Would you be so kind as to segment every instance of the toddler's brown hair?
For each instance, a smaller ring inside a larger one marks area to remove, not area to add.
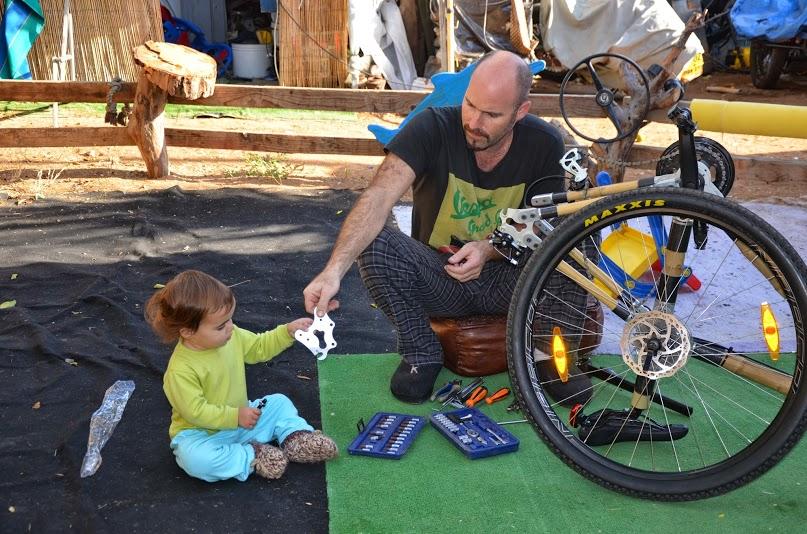
[[[145,305],[144,314],[146,320],[160,339],[167,343],[176,342],[180,336],[180,330],[186,328],[196,331],[204,317],[223,308],[229,309],[236,303],[232,290],[214,277],[197,270],[189,270],[181,273],[173,278],[162,288],[155,292]]]

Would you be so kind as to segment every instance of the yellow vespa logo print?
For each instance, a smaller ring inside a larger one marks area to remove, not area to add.
[[[501,209],[520,206],[524,190],[523,184],[491,190],[477,187],[449,173],[447,189],[439,210],[428,244],[436,248],[449,244],[451,234],[455,235],[465,240],[482,240],[493,231],[498,223],[498,213]]]

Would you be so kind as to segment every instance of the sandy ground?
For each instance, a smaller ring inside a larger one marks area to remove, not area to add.
[[[136,147],[107,147],[77,148],[52,148],[0,149],[0,206],[28,204],[42,197],[80,197],[86,193],[112,191],[135,192],[167,188],[176,185],[186,189],[245,187],[271,190],[292,188],[301,191],[326,188],[360,190],[367,186],[381,160],[377,157],[306,154],[279,155],[283,171],[280,179],[269,176],[250,176],[250,154],[242,151],[168,148],[172,175],[168,179],[148,180],[142,160]],[[311,134],[318,133],[370,137],[367,124],[395,125],[403,119],[396,115],[345,114],[344,118],[325,120],[313,118],[277,119],[262,121],[238,119],[168,119],[165,126],[200,129]],[[766,91],[753,88],[747,74],[719,74],[697,80],[690,85],[686,98],[706,98],[769,102],[792,105],[807,105],[807,83],[800,79],[784,80],[782,90]],[[698,132],[719,141],[734,155],[757,155],[785,159],[807,159],[807,140],[704,132]],[[807,183],[787,184],[787,192],[763,182],[746,180],[738,175],[733,196],[743,199],[784,199],[800,204],[807,195]],[[50,111],[31,114],[0,112],[0,127],[51,126]],[[666,147],[677,139],[674,126],[654,123],[641,130],[641,145]],[[104,117],[62,111],[61,123],[66,126],[100,126]],[[605,121],[594,119],[575,119],[575,126],[586,133],[596,132],[606,125]],[[741,94],[731,95],[707,92],[706,86],[737,87]],[[541,80],[537,90],[541,92],[554,92],[558,84]],[[635,177],[647,171],[634,171],[628,177]]]

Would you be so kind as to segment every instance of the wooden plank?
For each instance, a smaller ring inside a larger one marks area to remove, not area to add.
[[[336,111],[407,114],[427,95],[429,91],[400,91],[311,88],[241,85],[218,85],[210,97],[191,101],[170,97],[169,103],[200,105],[257,108],[308,109]],[[35,102],[51,102],[57,100],[61,103],[78,102],[106,103],[109,84],[101,82],[10,81],[9,81],[0,81],[0,101]],[[602,113],[591,95],[568,95],[567,111],[571,117],[603,117]],[[532,113],[542,116],[560,116],[558,95],[549,94],[531,94]],[[120,90],[114,97],[115,102],[132,102],[134,98],[135,83],[123,83]]]
[[[291,134],[274,134],[168,128],[165,132],[168,147],[183,147],[290,153],[384,156],[381,145],[374,138],[358,138],[331,136],[303,136]],[[0,128],[0,148],[35,147],[125,146],[135,145],[124,128],[109,126],[96,127],[44,128]],[[790,182],[807,181],[807,161],[754,156],[733,156],[738,180],[763,180],[767,182],[786,181]],[[660,147],[634,145],[629,158],[634,161],[656,160],[664,150]],[[638,167],[644,169],[655,170],[655,163],[648,163]]]
[[[738,180],[762,180],[766,182],[787,181],[807,181],[807,161],[801,160],[790,160],[759,156],[743,156],[731,155],[735,165],[735,173]],[[665,148],[649,146],[634,145],[629,155],[630,160],[639,162],[659,159]],[[639,165],[638,168],[655,170],[656,162]]]
[[[61,103],[81,102],[88,103],[106,103],[107,94],[110,88],[109,84],[101,82],[70,82],[48,81],[23,81],[1,80],[0,85],[0,101],[31,102],[52,102],[56,100]],[[134,98],[136,83],[122,83],[121,91],[116,95],[115,100],[121,102],[132,102]]]
[[[358,138],[331,136],[306,136],[290,134],[277,134],[217,131],[208,131],[188,129],[167,128],[166,137],[169,146],[252,151],[317,154],[336,154],[384,156],[382,145],[373,138]]]
[[[128,135],[125,128],[110,126],[103,126],[99,127],[75,127],[53,128],[0,128],[0,147],[9,147],[13,148],[26,147],[74,147],[97,146],[121,146],[134,145],[134,141]]]
[[[338,154],[384,156],[382,146],[373,138],[306,136],[290,134],[270,134],[224,131],[214,131],[173,128],[165,128],[165,136],[168,147],[184,147],[233,150],[321,154]],[[34,128],[0,128],[0,147],[65,147],[88,146],[127,146],[136,144],[128,135],[125,128],[109,126],[96,127]]]

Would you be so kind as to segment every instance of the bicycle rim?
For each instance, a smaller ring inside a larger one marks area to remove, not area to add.
[[[533,253],[514,292],[508,319],[508,362],[512,381],[525,415],[537,432],[560,458],[585,476],[610,489],[640,497],[661,500],[691,500],[723,494],[753,480],[776,464],[798,441],[807,424],[807,394],[804,387],[805,347],[804,321],[807,316],[807,269],[798,255],[773,227],[746,209],[728,200],[681,189],[652,188],[610,196],[565,219]],[[590,383],[591,398],[579,408],[575,422],[597,413],[601,419],[586,420],[596,431],[606,409],[618,412],[631,408],[637,374],[650,375],[655,398],[631,421],[634,435],[620,427],[602,444],[588,444],[594,433],[583,435],[570,421],[571,410],[550,396],[553,380],[540,371],[536,359],[547,358],[552,328],[559,327],[572,359],[577,359]],[[592,353],[582,356],[591,347],[575,346],[591,332],[579,303],[570,298],[576,286],[556,270],[563,260],[591,278],[594,269],[579,267],[568,254],[574,248],[588,250],[595,264],[607,257],[631,270],[639,284],[650,284],[646,296],[633,298],[628,321],[603,305],[602,342]],[[680,277],[676,279],[677,300],[672,311],[662,306],[656,285],[661,275],[652,268],[656,259],[647,216],[659,216],[668,230],[672,220],[697,220],[709,230],[706,248],[697,251],[690,241],[684,265],[701,281],[700,289],[691,290]],[[777,360],[773,360],[760,322],[764,306],[774,313],[780,345]],[[661,340],[661,350],[647,361],[648,335]],[[677,403],[692,410],[690,415],[679,414]],[[683,438],[670,430],[687,428]],[[653,421],[664,431],[655,433]]]

